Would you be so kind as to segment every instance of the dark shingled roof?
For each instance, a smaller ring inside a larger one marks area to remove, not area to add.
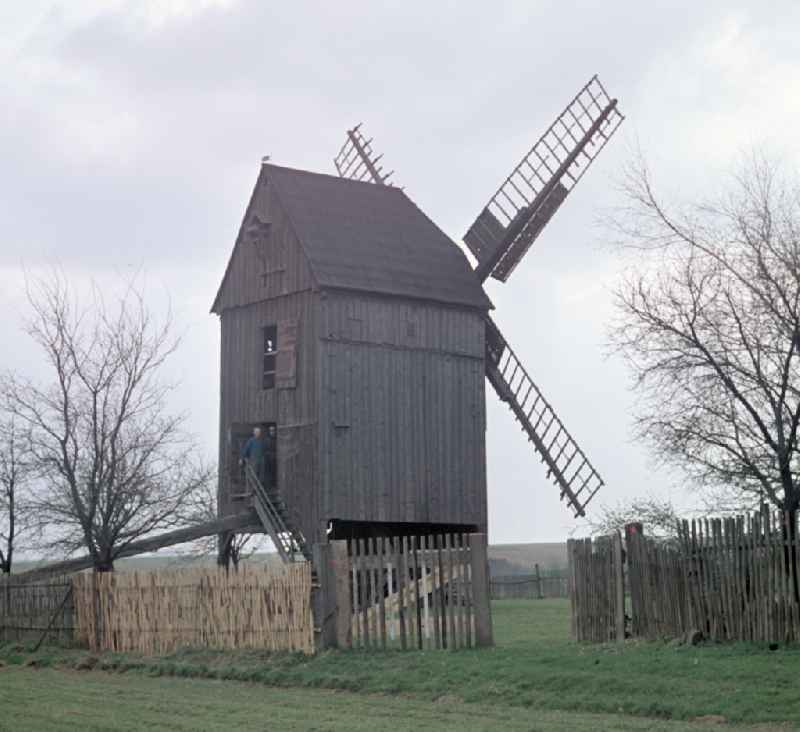
[[[266,164],[262,173],[274,186],[277,195],[291,222],[309,260],[314,276],[321,287],[342,288],[432,300],[486,309],[492,306],[461,249],[443,232],[399,189]]]

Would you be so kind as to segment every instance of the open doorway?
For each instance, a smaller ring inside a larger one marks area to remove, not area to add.
[[[252,438],[260,440],[263,453],[263,460],[259,461],[257,471],[264,487],[269,494],[273,495],[278,491],[277,478],[277,439],[276,424],[272,422],[261,422],[259,423],[234,423],[230,425],[228,439],[227,474],[229,489],[229,495],[232,500],[242,500],[249,497],[249,492],[246,485],[244,467],[242,461],[248,441]],[[255,437],[255,428],[260,428],[260,436]]]

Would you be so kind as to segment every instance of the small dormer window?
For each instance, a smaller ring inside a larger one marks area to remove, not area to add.
[[[270,325],[262,328],[263,338],[262,382],[262,388],[266,390],[274,388],[275,384],[276,362],[277,350],[277,325]]]

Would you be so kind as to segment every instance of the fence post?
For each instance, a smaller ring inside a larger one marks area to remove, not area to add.
[[[615,586],[616,594],[615,603],[616,641],[622,643],[625,639],[625,605],[624,582],[624,575],[622,542],[620,534],[618,531],[614,534],[613,541],[613,554],[615,578]]]
[[[330,569],[329,565],[330,547],[327,543],[315,543],[312,547],[313,568],[316,575],[316,583],[312,579],[311,592],[311,605],[313,621],[314,649],[318,651],[332,646],[331,630],[332,626],[330,622],[332,613],[331,606],[333,599],[330,589]]]
[[[540,571],[540,567],[537,562],[535,565],[535,572],[537,587],[537,599],[544,599],[541,574]]]
[[[330,565],[334,583],[335,611],[335,640],[337,648],[346,649],[352,647],[352,613],[353,613],[350,584],[350,560],[348,552],[348,545],[346,540],[331,541]]]
[[[2,638],[4,642],[9,642],[8,631],[8,621],[10,613],[10,584],[8,577],[2,576],[4,577],[0,577],[0,588],[2,588],[3,594]]]
[[[489,647],[494,645],[490,602],[487,542],[486,534],[469,534],[469,542],[471,558],[471,565],[476,641],[476,647]]]
[[[91,651],[98,652],[102,649],[100,647],[101,639],[101,632],[100,593],[98,583],[98,573],[95,567],[92,570],[92,596],[93,612],[94,628],[90,644]]]
[[[352,644],[352,611],[349,580],[350,564],[346,540],[338,540],[323,544],[314,544],[313,549],[314,568],[317,574],[317,586],[312,588],[312,607],[315,629],[315,649],[320,650],[334,647],[343,648],[350,648]]]
[[[568,585],[567,590],[570,601],[571,617],[570,629],[572,639],[577,641],[577,608],[576,587],[575,574],[576,570],[575,565],[575,539],[567,539],[567,545],[568,567]]]

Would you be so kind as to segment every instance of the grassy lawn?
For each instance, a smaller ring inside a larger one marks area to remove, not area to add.
[[[9,710],[21,714],[12,689],[41,686],[51,697],[63,685],[65,699],[92,690],[102,699],[104,685],[144,696],[176,683],[187,700],[197,693],[198,703],[221,704],[218,715],[234,697],[252,700],[240,714],[257,714],[258,705],[269,703],[269,710],[282,709],[286,729],[383,729],[381,719],[395,717],[392,730],[416,727],[422,721],[436,721],[435,729],[690,729],[695,725],[665,724],[665,720],[689,720],[707,715],[721,715],[731,722],[785,724],[784,729],[800,728],[800,696],[795,688],[800,671],[800,648],[774,651],[754,645],[676,647],[663,643],[630,643],[619,649],[614,646],[579,646],[568,639],[568,602],[560,600],[528,601],[496,602],[494,612],[497,647],[489,650],[449,652],[330,652],[311,658],[293,655],[272,656],[255,652],[226,653],[188,650],[163,659],[107,655],[97,660],[97,668],[129,672],[122,676],[18,668],[20,664],[72,667],[87,656],[86,652],[45,649],[35,656],[10,646],[0,649],[6,668],[0,671],[0,728]],[[187,713],[176,713],[173,729],[197,728],[200,718],[189,724]],[[99,713],[88,699],[71,705],[83,715]],[[311,714],[320,726],[293,720],[292,714]],[[206,679],[225,679],[258,683],[221,685]],[[163,725],[171,724],[171,706],[165,702]],[[205,681],[165,678],[154,680],[147,676],[206,678]],[[332,718],[320,717],[311,710],[331,710]],[[30,729],[48,729],[45,716]],[[211,710],[203,729],[215,729]],[[251,726],[245,716],[234,723],[246,727]],[[153,714],[160,714],[156,698],[152,699]],[[123,702],[114,696],[114,708],[121,710]],[[18,717],[13,730],[25,728]],[[352,692],[334,695],[324,689]],[[410,723],[398,728],[397,717]],[[202,689],[224,689],[214,695]],[[43,704],[37,713],[48,714]]]
[[[407,697],[366,695],[313,689],[278,689],[240,682],[174,678],[158,679],[141,676],[49,669],[0,669],[0,730],[19,732],[47,732],[51,730],[204,730],[213,731],[269,729],[338,732],[396,732],[425,729],[438,732],[492,731],[517,732],[569,732],[618,730],[662,732],[708,729],[708,725],[642,719],[617,715],[600,715],[466,704],[445,696],[435,703]]]

